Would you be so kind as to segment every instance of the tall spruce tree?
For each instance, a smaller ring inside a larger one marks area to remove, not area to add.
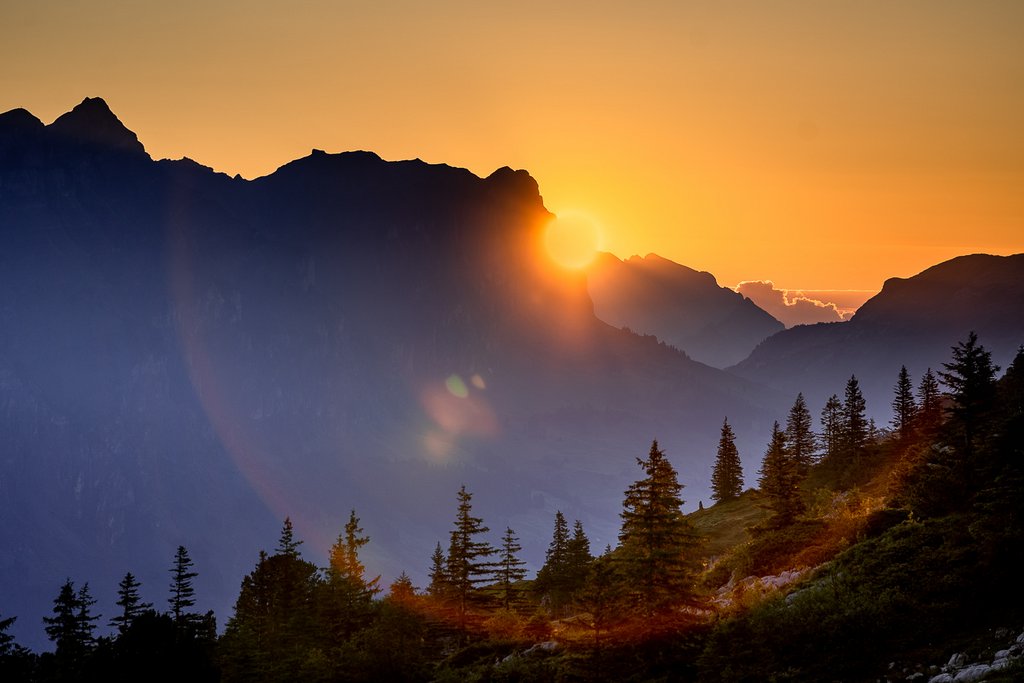
[[[806,475],[814,461],[816,436],[813,431],[812,418],[802,393],[799,393],[788,415],[785,431],[786,448],[790,458],[796,466],[798,475],[802,477]]]
[[[571,597],[574,597],[583,586],[590,571],[590,566],[594,559],[590,550],[590,541],[586,534],[581,521],[577,519],[574,523],[572,536],[568,542],[566,564],[566,585]]]
[[[507,527],[502,539],[502,544],[499,550],[498,566],[496,576],[498,589],[500,593],[502,604],[505,610],[511,610],[520,603],[522,594],[521,588],[517,584],[524,579],[526,575],[525,562],[519,558],[518,554],[522,549],[518,539],[511,527]]]
[[[902,441],[906,441],[912,436],[917,408],[913,394],[913,389],[909,374],[905,366],[901,367],[894,390],[894,397],[892,403],[893,416],[890,423],[893,429]]]
[[[827,401],[821,413],[821,422],[822,428],[820,439],[823,451],[823,457],[830,462],[835,462],[841,452],[843,427],[842,410],[842,404],[839,400],[837,395],[833,394]]]
[[[969,460],[977,449],[981,425],[988,417],[993,406],[996,393],[995,375],[1000,368],[992,363],[991,354],[978,341],[976,333],[971,331],[965,341],[958,342],[952,349],[953,358],[950,363],[943,363],[945,371],[939,373],[942,383],[949,389],[953,404],[949,411],[948,429],[953,433],[955,445]]]
[[[555,514],[552,539],[546,552],[544,564],[539,571],[534,585],[536,590],[556,613],[560,611],[567,601],[566,573],[569,547],[569,531],[567,522],[562,512],[558,509]]]
[[[446,557],[440,542],[438,542],[431,557],[431,567],[429,571],[429,577],[430,581],[428,585],[427,594],[434,598],[442,598],[447,597],[450,589],[450,581],[448,575],[446,564]]]
[[[494,562],[490,559],[496,552],[489,543],[478,538],[490,530],[483,523],[482,519],[472,515],[472,496],[463,484],[458,493],[458,507],[447,558],[446,568],[457,613],[460,630],[465,631],[468,611],[472,603],[481,599],[478,589],[479,585],[492,580],[494,571]]]
[[[187,624],[192,616],[188,611],[195,603],[194,596],[195,592],[192,582],[199,574],[193,570],[193,563],[185,546],[179,545],[177,549],[171,571],[172,579],[168,601],[173,619],[176,625],[181,627]]]
[[[869,441],[869,426],[866,416],[866,402],[860,389],[858,381],[855,376],[851,376],[846,385],[842,407],[841,439],[843,455],[848,462],[856,460],[862,456]]]
[[[68,676],[72,672],[77,676],[76,670],[94,645],[93,624],[100,616],[91,614],[91,607],[95,603],[88,591],[88,583],[76,592],[72,580],[66,579],[54,601],[53,616],[43,618],[46,635],[55,645],[58,668]]]
[[[298,548],[303,542],[300,540],[295,540],[294,535],[294,529],[290,517],[286,517],[283,524],[281,533],[276,551],[277,555],[285,555],[296,558],[300,555]]]
[[[735,442],[735,436],[726,417],[721,428],[721,433],[711,479],[713,499],[717,502],[723,502],[737,498],[742,492],[743,479],[742,472],[742,465]]]
[[[327,571],[329,580],[345,579],[360,587],[372,595],[380,592],[379,581],[379,576],[367,581],[365,577],[365,567],[359,558],[360,549],[368,543],[370,539],[365,535],[355,511],[351,509],[349,519],[346,523],[343,531],[331,548],[329,554],[329,564]]]
[[[768,507],[773,513],[771,523],[776,526],[783,526],[792,522],[804,510],[799,489],[800,474],[798,465],[787,451],[785,434],[775,421],[770,441],[763,460],[759,480],[759,489],[767,500]]]
[[[632,484],[625,493],[620,534],[620,556],[625,576],[642,615],[647,618],[649,627],[656,627],[656,622],[650,621],[651,617],[667,617],[676,613],[675,608],[691,599],[697,562],[696,549],[698,539],[692,527],[681,511],[683,501],[680,496],[683,486],[678,482],[675,470],[655,440],[646,459],[636,459],[646,475]]]
[[[932,369],[928,368],[922,377],[917,390],[917,410],[914,425],[919,434],[927,438],[933,437],[942,423],[942,402],[939,384]]]
[[[121,608],[120,612],[110,619],[109,625],[116,628],[119,635],[124,635],[136,618],[144,612],[152,608],[152,604],[142,602],[139,593],[140,584],[131,572],[127,572],[119,584],[118,591],[118,599],[115,604]]]

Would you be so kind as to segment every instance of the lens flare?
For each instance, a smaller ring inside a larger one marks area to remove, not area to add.
[[[601,232],[597,223],[592,217],[580,212],[571,211],[563,213],[550,221],[546,229],[544,239],[546,249],[549,256],[556,264],[567,269],[579,269],[588,265],[595,257],[601,246]]]

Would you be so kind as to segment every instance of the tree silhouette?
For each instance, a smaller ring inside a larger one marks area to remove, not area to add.
[[[667,617],[678,606],[692,598],[695,571],[697,538],[691,526],[680,510],[683,502],[680,496],[683,486],[678,483],[676,472],[655,439],[646,459],[636,459],[646,476],[631,484],[625,493],[619,537],[623,572],[642,615],[648,619],[648,627],[655,628],[657,624],[649,620],[654,617]]]
[[[919,433],[926,438],[932,438],[942,422],[942,405],[939,384],[932,370],[928,368],[922,377],[917,390],[917,410],[914,426]]]
[[[496,552],[490,544],[478,538],[489,531],[482,519],[472,515],[472,496],[463,484],[457,494],[458,502],[457,513],[448,553],[446,567],[452,594],[455,602],[460,630],[465,631],[467,623],[467,611],[473,601],[478,598],[477,587],[493,578],[494,563],[490,559]]]
[[[913,394],[913,389],[909,374],[905,366],[901,367],[894,390],[894,397],[892,403],[893,415],[890,423],[902,441],[906,441],[912,435],[917,409]]]
[[[199,575],[192,569],[193,563],[185,546],[179,545],[177,549],[171,571],[172,579],[168,601],[171,613],[175,623],[179,628],[185,625],[190,619],[190,615],[187,610],[195,605],[193,579]]]
[[[296,541],[294,537],[294,530],[290,517],[286,517],[283,523],[282,531],[279,540],[276,554],[293,556],[294,558],[299,556],[298,546],[302,544],[301,540]]]
[[[742,493],[742,465],[735,443],[735,436],[726,418],[723,422],[721,433],[711,479],[713,498],[716,502],[722,502],[734,499]]]
[[[109,625],[116,628],[120,636],[124,635],[135,619],[141,614],[152,607],[152,603],[143,603],[139,595],[140,584],[131,572],[127,572],[119,584],[118,593],[118,599],[115,604],[122,609],[119,613],[110,619]]]
[[[847,462],[856,461],[863,453],[869,442],[869,431],[866,416],[866,403],[855,376],[851,376],[846,385],[842,407],[841,439],[843,455]]]
[[[820,438],[824,452],[824,458],[830,462],[835,462],[839,455],[842,444],[843,421],[842,416],[842,404],[834,393],[827,401],[821,413],[821,420],[822,430]]]
[[[798,465],[787,452],[785,435],[780,429],[778,422],[774,422],[773,428],[769,444],[762,462],[759,483],[760,492],[767,498],[768,508],[773,512],[772,525],[781,526],[791,523],[803,510],[799,489],[800,475]]]
[[[942,382],[949,389],[953,404],[949,411],[949,419],[947,426],[954,435],[956,447],[961,450],[965,458],[971,458],[977,446],[976,439],[981,424],[988,416],[994,401],[996,388],[995,375],[1000,368],[992,363],[991,354],[978,342],[976,333],[972,331],[965,340],[952,347],[952,362],[943,364],[945,371],[939,373]]]
[[[788,455],[795,465],[799,476],[804,477],[814,462],[816,437],[813,431],[812,418],[802,393],[798,393],[794,403],[788,415],[784,434]]]
[[[500,593],[503,606],[505,610],[511,610],[519,602],[521,595],[521,590],[515,585],[526,577],[525,562],[520,559],[518,555],[522,548],[513,530],[508,526],[502,538],[502,544],[499,550],[497,577],[497,586]]]

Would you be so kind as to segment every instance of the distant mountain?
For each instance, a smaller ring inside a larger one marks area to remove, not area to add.
[[[754,347],[769,336],[784,329],[783,325],[748,299],[730,289],[719,286],[713,274],[697,271],[653,254],[643,257],[635,256],[623,261],[610,254],[601,254],[587,272],[587,282],[597,318],[615,326],[627,327],[637,332],[654,335],[700,362],[720,368],[732,365],[747,357]]]
[[[459,483],[475,493],[475,510],[493,529],[514,526],[534,567],[542,560],[556,509],[582,520],[597,548],[615,542],[622,491],[639,475],[634,461],[657,437],[679,471],[690,507],[706,497],[720,420],[728,414],[751,473],[778,396],[745,380],[694,362],[673,348],[598,321],[582,278],[568,278],[538,258],[541,229],[550,216],[530,175],[504,168],[483,179],[461,169],[415,161],[386,162],[370,152],[313,153],[253,182],[220,174],[187,159],[155,161],[101,99],[88,99],[47,127],[24,109],[0,114],[0,519],[0,614],[20,616],[14,630],[21,643],[43,647],[41,621],[65,576],[89,584],[109,617],[117,581],[129,570],[141,579],[143,598],[162,608],[175,546],[186,544],[198,570],[197,607],[215,609],[223,625],[241,580],[262,547],[272,551],[283,516],[291,515],[309,558],[320,563],[353,507],[371,538],[365,564],[391,578],[404,568],[422,585],[434,543],[447,541]]]
[[[759,345],[749,357],[730,369],[740,376],[762,382],[790,395],[802,390],[817,411],[832,392],[841,395],[849,375],[856,374],[868,403],[868,411],[883,426],[889,421],[893,387],[901,365],[906,364],[915,385],[928,367],[938,372],[950,358],[950,348],[974,330],[985,347],[992,352],[994,361],[1005,369],[1024,340],[1024,254],[1001,256],[978,254],[959,257],[934,266],[910,278],[892,278],[886,281],[880,293],[866,302],[848,322],[798,326],[775,335]]]

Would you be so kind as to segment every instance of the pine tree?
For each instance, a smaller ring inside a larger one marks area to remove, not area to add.
[[[465,631],[467,620],[467,611],[473,601],[479,599],[478,586],[492,579],[495,564],[488,559],[496,552],[489,543],[477,539],[489,531],[481,519],[472,515],[472,496],[463,484],[458,493],[458,503],[455,527],[452,532],[446,566],[448,576],[461,630]]]
[[[813,431],[812,418],[802,393],[798,394],[788,416],[785,431],[785,437],[787,452],[797,468],[797,473],[802,477],[806,475],[814,461],[816,436]]]
[[[589,618],[589,627],[593,632],[595,651],[600,651],[603,635],[621,619],[624,608],[625,588],[609,549],[604,554],[593,561],[585,584],[578,597],[579,606]]]
[[[168,601],[175,624],[180,628],[190,621],[192,616],[186,611],[195,605],[192,580],[199,575],[192,569],[193,563],[185,547],[179,544],[176,552],[174,562],[170,572],[172,576],[172,582],[170,588],[170,595]]]
[[[956,436],[955,443],[967,459],[971,458],[977,447],[976,439],[982,425],[993,406],[996,390],[995,374],[1000,369],[991,361],[991,353],[978,343],[976,333],[972,331],[965,340],[952,347],[953,361],[943,364],[945,371],[939,373],[942,382],[949,389],[953,404],[949,412],[949,426]]]
[[[566,582],[569,542],[569,532],[566,520],[562,512],[556,510],[552,539],[546,552],[545,562],[539,571],[535,583],[535,590],[546,599],[553,611],[559,612],[568,601],[568,592]]]
[[[770,441],[763,460],[759,481],[760,492],[767,498],[768,508],[773,511],[772,523],[777,526],[783,526],[792,522],[803,510],[803,505],[800,497],[799,486],[800,477],[797,464],[787,452],[785,435],[780,429],[778,422],[774,422]]]
[[[522,548],[512,528],[508,527],[502,539],[502,545],[499,551],[497,578],[497,583],[504,609],[511,610],[520,600],[521,591],[515,584],[524,579],[526,575],[525,562],[518,558],[518,554]]]
[[[91,649],[95,644],[94,630],[95,626],[94,622],[99,621],[101,614],[92,615],[91,609],[97,602],[91,595],[88,582],[85,582],[79,590],[77,596],[77,621],[80,641],[84,644],[87,649]]]
[[[138,616],[153,607],[151,603],[142,603],[139,593],[140,584],[131,572],[127,572],[119,584],[117,606],[121,608],[121,612],[110,619],[109,625],[116,628],[120,636],[124,635]]]
[[[403,570],[393,583],[389,585],[387,598],[391,600],[404,605],[410,604],[416,597],[416,589],[407,573]]]
[[[831,462],[835,461],[840,453],[842,441],[842,404],[834,393],[827,401],[821,413],[821,420],[822,430],[820,438],[824,452],[824,458]]]
[[[737,498],[742,492],[742,466],[735,442],[735,436],[726,418],[723,423],[715,462],[711,479],[714,501],[723,502]]]
[[[909,374],[905,366],[901,366],[894,392],[894,397],[892,402],[893,416],[890,423],[900,439],[904,441],[908,440],[912,433],[917,409],[913,394],[913,389]]]
[[[372,594],[380,593],[379,576],[369,581],[365,580],[365,568],[359,558],[359,550],[371,540],[365,535],[355,511],[351,509],[349,519],[345,525],[344,530],[330,550],[329,558],[328,577],[333,580],[343,578],[348,580]]]
[[[914,423],[916,430],[923,436],[929,438],[933,436],[942,422],[942,407],[940,391],[938,382],[932,370],[928,368],[922,377],[917,392],[917,411]]]
[[[580,520],[574,520],[573,534],[567,545],[566,572],[566,586],[572,598],[583,586],[587,578],[593,558],[590,549],[590,542]]]
[[[302,540],[296,541],[294,538],[294,530],[290,517],[286,517],[284,521],[276,553],[280,555],[287,555],[295,558],[299,557],[298,546],[302,544]]]
[[[46,635],[56,645],[56,655],[62,668],[75,670],[95,643],[93,635],[94,621],[99,620],[99,615],[91,615],[91,608],[95,603],[88,590],[88,584],[84,584],[77,593],[71,580],[67,579],[54,601],[53,616],[43,618]]]
[[[648,619],[648,626],[655,627],[650,617],[671,615],[675,608],[691,598],[697,559],[696,555],[697,537],[681,510],[683,501],[680,496],[683,486],[678,483],[676,472],[657,443],[653,440],[647,459],[636,459],[646,476],[630,485],[625,493],[619,537],[624,574],[637,601],[641,614]]]
[[[863,453],[869,442],[869,431],[866,416],[866,403],[860,389],[859,384],[855,376],[851,376],[846,386],[842,408],[841,437],[843,454],[847,461],[857,460]]]
[[[14,637],[6,631],[13,625],[17,617],[10,617],[6,619],[0,618],[0,660],[10,655],[17,647],[14,642]]]
[[[427,589],[428,595],[435,598],[444,598],[449,594],[450,584],[446,566],[446,558],[441,545],[438,541],[431,559],[431,568],[429,572],[429,576],[430,582]]]

